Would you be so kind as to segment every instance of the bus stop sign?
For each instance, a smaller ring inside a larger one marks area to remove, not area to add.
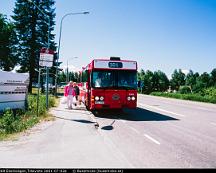
[[[53,63],[54,51],[46,48],[42,48],[40,51],[40,56],[39,65],[41,66],[48,67],[52,67],[53,65]]]

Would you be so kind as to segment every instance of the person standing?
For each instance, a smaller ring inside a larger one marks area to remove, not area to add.
[[[75,90],[73,86],[73,82],[71,80],[67,86],[65,86],[64,92],[64,96],[67,97],[67,103],[68,109],[72,109],[73,99],[73,97],[77,96],[76,95]]]
[[[80,93],[79,86],[78,88],[76,81],[75,83],[74,81],[73,86],[75,90],[75,93],[76,101],[77,102],[79,98],[78,98]],[[76,107],[76,102],[75,104]]]

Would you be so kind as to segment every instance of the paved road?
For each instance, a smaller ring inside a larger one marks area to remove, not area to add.
[[[125,112],[116,114],[110,113],[103,117],[104,113],[98,115],[97,120],[102,127],[101,132],[110,139],[125,156],[134,167],[158,167],[199,168],[216,168],[216,105],[210,104],[187,101],[142,95],[138,95],[138,110],[125,110]],[[110,127],[109,124],[113,124]]]
[[[78,108],[77,110],[69,110],[64,107],[66,106],[61,104],[58,108],[51,109],[51,113],[56,117],[56,120],[51,122],[41,123],[23,135],[16,141],[12,141],[0,142],[0,167],[9,168],[130,168],[132,166],[118,150],[111,143],[101,136],[95,128],[94,123],[90,117],[90,113],[82,108]]]
[[[92,114],[85,110],[66,110],[63,104],[51,111],[56,117],[56,121],[52,122],[42,123],[31,130],[28,135],[24,135],[18,141],[0,142],[0,167],[50,167],[73,168],[129,168],[165,168],[216,168],[216,105],[156,97],[143,95],[138,95],[138,108],[135,110],[124,110],[124,112],[101,112]],[[98,129],[94,129],[94,121],[97,121],[100,125]]]

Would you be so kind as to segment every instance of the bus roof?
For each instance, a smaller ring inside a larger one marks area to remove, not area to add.
[[[137,63],[136,61],[122,60],[108,60],[96,59],[94,60],[93,61],[93,68],[96,69],[110,69],[127,70],[137,70]]]
[[[87,65],[87,68],[90,69],[104,69],[115,70],[113,69],[118,70],[137,70],[137,62],[132,60],[118,60],[102,59],[93,59],[91,63]]]

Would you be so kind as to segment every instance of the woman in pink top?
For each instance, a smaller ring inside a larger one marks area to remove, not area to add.
[[[71,80],[67,86],[65,86],[64,91],[64,96],[67,97],[67,101],[68,109],[72,109],[73,99],[73,97],[77,96],[76,95],[75,90],[73,86],[73,82]]]

